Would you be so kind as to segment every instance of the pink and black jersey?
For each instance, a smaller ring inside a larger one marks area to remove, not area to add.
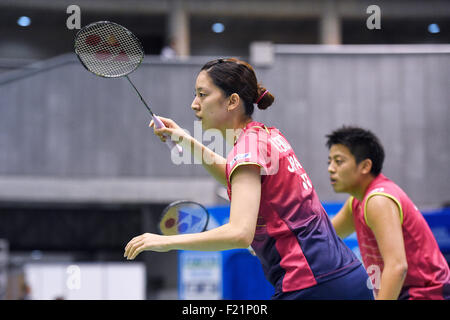
[[[234,147],[227,157],[226,174],[228,185],[228,195],[232,200],[231,187],[232,174],[237,167],[243,165],[258,165],[261,169],[261,198],[258,218],[254,240],[251,245],[261,262],[267,279],[273,284],[277,292],[287,292],[299,290],[311,287],[322,282],[342,276],[361,266],[360,262],[353,253],[336,234],[307,174],[297,158],[293,150],[283,135],[275,128],[268,128],[261,123],[253,121],[245,127],[236,141]]]
[[[367,200],[376,195],[383,195],[393,200],[399,208],[401,222],[408,268],[407,273],[399,299],[450,299],[450,274],[449,267],[439,248],[437,243],[427,223],[421,213],[402,189],[382,174],[379,174],[369,185],[362,201],[353,198],[351,204],[356,232],[362,258],[374,286],[374,292],[378,291],[379,278],[383,269],[384,264],[374,235],[367,223],[366,210]]]

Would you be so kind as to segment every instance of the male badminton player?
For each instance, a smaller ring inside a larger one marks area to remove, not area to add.
[[[328,170],[332,186],[335,192],[344,192],[350,195],[345,204],[332,221],[338,235],[343,238],[356,231],[357,237],[362,258],[373,283],[376,299],[450,299],[450,273],[448,264],[443,256],[431,231],[422,215],[404,191],[381,173],[384,157],[383,147],[377,137],[371,132],[362,128],[345,126],[327,135],[327,145],[329,149]]]
[[[203,130],[218,129],[233,147],[226,159],[207,148],[184,131],[173,120],[161,118],[167,128],[155,129],[155,133],[164,141],[165,135],[181,137],[183,149],[199,155],[199,150],[205,169],[221,183],[227,187],[231,202],[229,223],[202,233],[164,236],[146,233],[131,240],[125,248],[125,256],[132,260],[143,250],[166,251],[175,249],[198,250],[224,250],[236,248],[246,248],[251,245],[262,264],[265,275],[275,288],[273,299],[373,299],[373,292],[367,287],[368,276],[360,261],[336,234],[309,178],[290,145],[280,131],[252,119],[253,108],[265,109],[272,105],[274,98],[272,94],[258,83],[253,68],[245,62],[235,59],[218,59],[205,64],[196,78],[195,95],[191,108],[202,122]],[[235,134],[229,135],[230,130]]]

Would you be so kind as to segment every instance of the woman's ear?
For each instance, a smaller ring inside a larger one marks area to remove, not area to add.
[[[239,106],[240,102],[240,97],[237,93],[232,93],[228,99],[228,103],[227,108],[228,111],[232,111],[236,109]]]

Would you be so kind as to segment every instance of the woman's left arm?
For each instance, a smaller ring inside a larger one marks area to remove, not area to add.
[[[217,228],[200,233],[166,236],[147,233],[134,238],[126,245],[124,256],[128,259],[134,259],[137,255],[143,251],[158,251],[163,252],[173,250],[185,250],[216,251],[233,249],[238,248],[247,248],[253,240],[259,209],[261,194],[261,184],[260,167],[256,165],[243,165],[236,168],[232,175],[231,185],[233,194],[230,209],[230,218],[228,223]]]

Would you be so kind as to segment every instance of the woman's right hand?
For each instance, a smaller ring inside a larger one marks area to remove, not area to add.
[[[162,117],[161,116],[157,116],[164,124],[165,128],[158,128],[155,125],[154,120],[151,120],[149,127],[153,127],[155,135],[159,137],[162,142],[166,142],[166,139],[170,139],[176,143],[181,143],[184,138],[189,135],[179,126],[171,119]]]

